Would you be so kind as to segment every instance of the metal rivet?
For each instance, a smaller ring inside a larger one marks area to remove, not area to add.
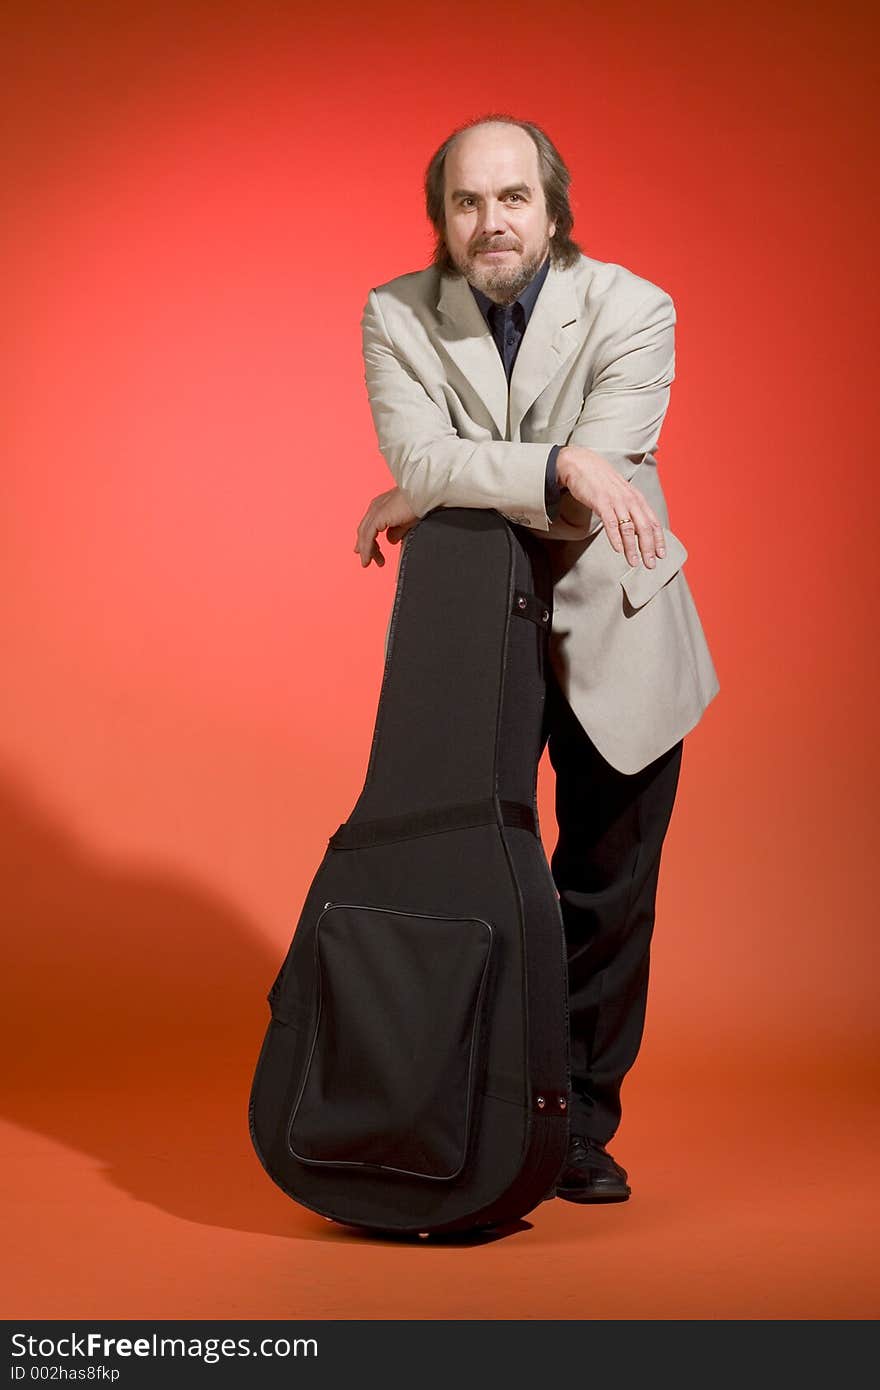
[[[542,617],[545,622],[549,619],[549,612],[546,608],[543,611]]]
[[[544,1109],[546,1102],[544,1096],[540,1095],[537,1098],[537,1105],[539,1109]]]
[[[524,597],[520,597],[517,601],[519,608],[523,609],[527,606],[527,602]]]

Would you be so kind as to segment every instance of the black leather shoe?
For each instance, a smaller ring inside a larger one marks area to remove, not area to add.
[[[607,1152],[604,1145],[581,1135],[572,1135],[565,1164],[556,1182],[556,1195],[565,1200],[582,1203],[614,1202],[628,1200],[631,1190],[627,1182],[627,1173]]]

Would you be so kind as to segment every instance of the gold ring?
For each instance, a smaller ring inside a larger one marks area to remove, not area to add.
[[[621,527],[627,524],[635,525],[631,517],[624,517],[626,518],[618,519],[618,523]]]

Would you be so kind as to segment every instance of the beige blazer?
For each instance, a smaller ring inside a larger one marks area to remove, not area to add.
[[[622,266],[581,256],[569,270],[552,265],[532,311],[508,384],[499,352],[465,278],[441,275],[435,267],[404,274],[370,290],[362,320],[365,379],[380,452],[420,518],[437,507],[492,508],[541,537],[548,547],[555,586],[549,657],[575,715],[607,761],[623,773],[634,773],[667,750],[695,725],[720,686],[683,569],[688,550],[671,530],[655,454],[674,376],[674,304],[668,293]],[[610,544],[599,517],[565,493],[557,522],[551,524],[543,502],[547,456],[551,444],[578,443],[599,452],[644,494],[664,525],[667,550],[653,570],[627,562]]]

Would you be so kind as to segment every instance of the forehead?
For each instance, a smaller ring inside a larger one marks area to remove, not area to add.
[[[534,142],[526,132],[518,127],[507,125],[488,125],[466,131],[453,142],[444,161],[445,173],[445,189],[447,194],[454,188],[465,188],[474,191],[498,191],[505,186],[522,182],[537,187],[539,181],[538,156]]]

